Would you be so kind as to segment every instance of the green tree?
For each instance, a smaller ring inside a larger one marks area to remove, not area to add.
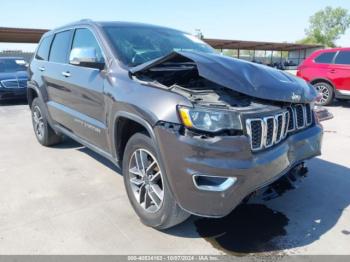
[[[350,16],[348,10],[340,7],[334,8],[328,6],[324,9],[317,12],[309,18],[310,25],[305,31],[306,37],[297,43],[314,44],[320,44],[324,45],[328,47],[335,47],[335,41],[339,39],[341,35],[343,35],[350,26]]]

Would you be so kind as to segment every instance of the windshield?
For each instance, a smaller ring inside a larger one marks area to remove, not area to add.
[[[215,51],[210,46],[194,36],[176,30],[153,27],[127,27],[109,26],[105,28],[106,33],[117,53],[120,60],[126,65],[130,67],[133,67],[152,60],[166,55],[174,51],[196,51],[208,53],[212,53]]]
[[[1,59],[0,57],[0,73],[8,73],[20,71],[26,71],[27,69],[25,65],[27,63],[22,59]]]

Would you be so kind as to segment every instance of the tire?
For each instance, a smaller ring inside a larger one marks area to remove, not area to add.
[[[62,142],[63,138],[63,136],[59,134],[56,133],[50,126],[47,120],[47,117],[45,113],[44,106],[40,99],[39,98],[35,98],[32,103],[31,109],[32,115],[32,122],[35,135],[39,143],[44,146],[52,146]]]
[[[172,227],[186,220],[191,215],[179,207],[174,198],[170,190],[166,175],[160,166],[159,158],[157,158],[156,147],[152,139],[146,135],[141,133],[137,133],[128,140],[124,153],[122,167],[124,182],[130,203],[141,220],[146,225],[158,229],[164,229]],[[144,162],[144,168],[141,167]],[[144,172],[147,168],[148,172]]]
[[[333,100],[334,96],[334,92],[333,87],[329,84],[325,82],[318,82],[313,85],[316,89],[322,96],[320,100],[321,101],[316,102],[317,105],[319,105],[323,106],[331,104]]]

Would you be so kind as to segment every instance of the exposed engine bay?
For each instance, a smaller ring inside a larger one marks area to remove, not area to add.
[[[130,69],[131,75],[137,80],[149,85],[170,90],[180,94],[189,99],[192,103],[205,106],[224,108],[235,108],[238,110],[253,109],[262,105],[275,106],[279,107],[293,103],[308,103],[314,100],[317,94],[306,82],[293,76],[278,70],[240,60],[218,55],[204,55],[200,53],[190,52],[174,52],[168,55]]]
[[[261,99],[246,95],[215,83],[199,75],[196,63],[187,59],[182,59],[179,61],[167,61],[145,70],[134,74],[134,79],[142,83],[165,89],[179,94],[190,100],[194,105],[203,106],[220,109],[235,109],[238,111],[263,111],[267,110],[267,105],[269,111],[274,109],[278,110],[281,106],[291,104],[275,101]]]

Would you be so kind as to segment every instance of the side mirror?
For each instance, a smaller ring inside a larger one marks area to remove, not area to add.
[[[69,62],[69,63],[73,65],[92,68],[96,68],[100,70],[104,69],[105,64],[103,61],[99,61],[99,60],[96,53],[96,49],[94,48],[73,48],[70,53]]]

